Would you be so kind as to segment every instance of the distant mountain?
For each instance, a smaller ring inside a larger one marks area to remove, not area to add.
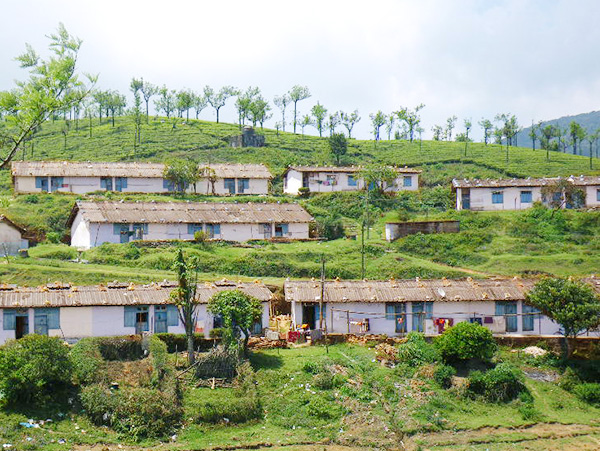
[[[580,124],[588,133],[592,133],[599,129],[600,129],[600,111],[592,111],[592,112],[571,116],[566,116],[546,121],[543,121],[542,126],[551,125],[557,126],[563,129],[568,129],[571,122],[574,121]],[[533,147],[531,138],[529,136],[531,125],[517,134],[517,144],[521,147]],[[589,144],[584,142],[581,153],[578,145],[578,154],[580,155],[589,156]],[[573,148],[569,147],[566,153],[573,153]],[[539,141],[536,141],[536,148],[539,148]],[[596,153],[594,149],[594,155]]]

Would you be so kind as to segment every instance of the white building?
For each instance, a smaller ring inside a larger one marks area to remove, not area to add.
[[[308,188],[311,193],[321,193],[341,191],[355,191],[365,189],[365,181],[357,174],[363,169],[359,167],[338,167],[294,166],[288,168],[283,175],[284,179],[284,187],[283,191],[287,194],[298,195],[300,188]],[[384,186],[384,191],[389,192],[395,192],[405,190],[418,190],[419,184],[418,178],[421,171],[413,168],[403,167],[405,168],[393,168],[397,171],[398,175],[394,183]]]
[[[71,231],[71,245],[83,249],[87,249],[106,243],[126,243],[132,240],[193,240],[195,232],[204,232],[207,239],[234,241],[246,241],[256,239],[309,239],[309,223],[314,220],[300,205],[291,203],[265,203],[135,202],[118,202],[112,201],[98,202],[78,201],[73,208],[67,224]]]
[[[402,335],[414,330],[430,335],[439,334],[448,327],[463,321],[476,322],[488,328],[495,334],[538,335],[560,335],[560,326],[525,303],[525,293],[534,286],[535,281],[514,279],[492,280],[469,280],[418,280],[362,281],[328,281],[324,283],[323,314],[323,328],[327,327],[328,333],[362,333],[385,334],[389,336]],[[309,328],[319,328],[320,320],[321,281],[286,281],[284,288],[286,301],[291,303],[292,323],[296,325],[308,324]],[[600,279],[589,279],[590,282],[600,294]]]
[[[19,249],[27,249],[29,246],[29,241],[22,236],[27,231],[15,224],[4,215],[0,215],[0,255],[16,255]]]
[[[15,193],[64,192],[82,194],[98,191],[112,191],[134,193],[164,193],[176,191],[176,187],[162,176],[166,165],[155,163],[125,162],[101,162],[16,161],[12,163],[12,174]],[[187,192],[194,192],[200,194],[227,195],[236,194],[268,194],[271,172],[262,164],[202,164],[198,167],[203,177],[194,185],[186,188]]]
[[[0,345],[9,339],[20,338],[26,334],[33,333],[60,337],[68,341],[75,341],[84,337],[113,336],[146,333],[186,333],[176,308],[169,296],[175,287],[176,283],[163,282],[141,286],[130,284],[115,284],[77,287],[66,284],[53,284],[36,288],[22,288],[10,285],[0,285]],[[219,326],[219,319],[212,316],[207,310],[208,301],[217,292],[225,290],[239,290],[261,301],[263,308],[261,320],[255,326],[252,332],[260,334],[268,324],[272,294],[264,284],[258,282],[252,283],[233,282],[225,280],[211,283],[207,282],[198,285],[197,294],[198,298],[196,332],[209,338],[211,329]]]
[[[554,200],[564,201],[564,193],[558,192],[551,195],[552,199],[543,196],[544,187],[550,187],[555,185],[562,179],[558,178],[529,178],[525,179],[469,180],[453,180],[452,187],[456,194],[456,210],[486,211],[509,210],[517,210],[529,208],[536,202],[549,203]],[[583,194],[582,198],[574,202],[562,202],[564,208],[595,207],[600,207],[600,176],[571,176],[563,180],[582,190]]]

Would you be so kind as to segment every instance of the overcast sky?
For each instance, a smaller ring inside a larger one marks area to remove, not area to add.
[[[308,86],[313,96],[298,105],[303,115],[318,101],[331,111],[358,109],[362,119],[355,129],[359,138],[371,138],[369,114],[381,110],[386,113],[423,103],[422,124],[429,138],[433,124],[443,124],[448,116],[456,115],[461,128],[464,118],[471,118],[474,124],[483,117],[492,119],[498,112],[515,114],[523,126],[535,121],[597,110],[600,97],[600,61],[598,57],[600,6],[599,0],[360,0],[246,1],[108,0],[3,0],[0,55],[0,90],[11,89],[15,80],[26,76],[13,60],[27,42],[45,53],[48,35],[63,21],[68,31],[84,40],[80,55],[81,70],[100,74],[98,87],[128,92],[129,81],[133,76],[174,89],[188,88],[199,91],[207,84],[215,88],[230,84],[240,88],[257,85],[269,101],[298,84]],[[221,111],[221,120],[228,122],[237,120],[233,100]],[[215,120],[214,110],[207,109],[200,114],[202,119]],[[275,106],[270,126],[281,118]],[[478,126],[474,125],[475,137],[482,136]]]

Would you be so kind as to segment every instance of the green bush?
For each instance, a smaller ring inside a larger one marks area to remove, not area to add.
[[[593,404],[600,405],[600,383],[584,383],[575,386],[573,390],[574,394],[580,399],[588,403]]]
[[[156,385],[161,383],[169,369],[168,364],[168,356],[167,345],[159,338],[153,335],[149,339],[149,351],[153,369],[152,376],[152,382]]]
[[[71,348],[71,359],[73,363],[73,371],[76,383],[83,385],[87,385],[95,382],[99,382],[101,378],[101,370],[104,364],[98,341],[94,338],[88,337],[80,340]]]
[[[311,374],[316,374],[320,372],[321,370],[321,365],[320,365],[316,362],[312,361],[308,361],[303,364],[302,369],[305,372]]]
[[[49,243],[53,243],[55,244],[60,243],[62,235],[61,233],[57,232],[48,232],[46,235],[46,241]]]
[[[410,332],[407,336],[406,342],[398,346],[398,362],[416,367],[428,363],[432,363],[439,359],[439,354],[434,346],[426,341],[422,333],[414,332]]]
[[[478,395],[491,402],[507,402],[516,398],[522,392],[526,390],[523,381],[522,373],[516,368],[506,363],[501,363],[493,369],[486,372],[475,371],[470,374],[468,380],[468,391],[474,395]]]
[[[219,402],[209,402],[205,403],[199,407],[196,416],[198,422],[210,423],[229,422],[236,424],[243,423],[255,419],[259,419],[263,417],[263,409],[260,400],[255,394],[251,396],[237,396],[232,398],[219,400]]]
[[[582,381],[578,374],[570,367],[568,366],[558,381],[558,385],[565,390],[569,391],[573,391],[576,386],[582,383]]]
[[[456,374],[456,370],[454,367],[447,365],[441,364],[435,367],[434,374],[434,380],[443,388],[448,388],[452,386],[452,379]]]
[[[206,354],[199,357],[196,363],[196,376],[201,379],[212,378],[211,377],[232,379],[237,376],[238,367],[240,364],[240,351],[236,348],[226,348],[223,346],[218,346]]]
[[[30,334],[18,340],[11,340],[0,348],[0,400],[12,405],[20,404],[42,406],[62,399],[64,390],[70,387],[73,373],[73,369],[68,347],[59,338]]]
[[[187,338],[185,334],[160,333],[154,335],[161,339],[167,346],[168,353],[180,352],[187,349]],[[194,349],[202,351],[207,351],[215,346],[215,339],[206,339],[203,334],[194,334]]]
[[[82,406],[87,417],[96,425],[110,425],[113,414],[116,408],[117,398],[112,391],[100,384],[93,384],[81,388],[79,396]]]
[[[435,344],[440,353],[442,358],[447,362],[453,362],[477,359],[484,361],[490,360],[496,351],[497,345],[490,330],[476,323],[462,322],[448,329],[440,336],[436,339]]]
[[[114,337],[102,337],[96,338],[99,346],[102,357],[106,360],[113,361],[128,361],[141,359],[144,355],[141,337],[137,336],[118,336]]]
[[[315,375],[313,381],[314,386],[322,390],[328,390],[332,389],[335,385],[336,381],[333,374],[327,370],[322,372]]]
[[[62,260],[71,260],[77,258],[78,254],[77,250],[70,246],[63,244],[44,244],[31,248],[29,251],[30,256],[38,258],[42,258]]]

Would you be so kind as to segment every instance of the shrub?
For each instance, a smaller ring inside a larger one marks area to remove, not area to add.
[[[436,367],[434,371],[434,380],[443,388],[448,388],[452,386],[452,379],[456,374],[456,370],[452,366],[441,364]]]
[[[567,367],[563,374],[561,376],[558,382],[558,385],[565,390],[569,391],[573,391],[576,386],[582,383],[581,379],[578,375],[571,367]]]
[[[179,352],[187,349],[187,338],[185,334],[160,333],[154,335],[162,340],[167,345],[167,349],[169,353]],[[215,343],[215,339],[206,339],[203,334],[194,334],[194,349],[202,351],[207,351],[214,347]]]
[[[317,225],[316,230],[319,237],[323,237],[329,240],[333,240],[344,237],[344,227],[342,221],[339,217],[332,215],[328,215],[316,219],[316,223]]]
[[[69,348],[59,338],[32,334],[17,340],[10,341],[0,348],[0,395],[7,404],[43,405],[60,399],[63,391],[70,386],[72,378],[72,364],[69,353]]]
[[[329,390],[333,388],[335,384],[334,375],[329,371],[324,371],[314,376],[313,381],[314,386],[322,390]]]
[[[71,260],[77,258],[78,254],[77,250],[70,246],[63,244],[43,244],[30,249],[29,253],[32,257],[62,260]]]
[[[204,243],[208,238],[207,234],[205,232],[201,231],[196,231],[194,234],[194,241],[198,243]]]
[[[497,348],[496,343],[490,330],[476,323],[461,322],[445,331],[442,335],[437,338],[435,344],[440,353],[442,358],[447,362],[454,362],[475,359],[486,361],[492,358]]]
[[[159,338],[153,335],[151,335],[149,343],[149,351],[153,369],[152,378],[153,385],[159,384],[163,379],[168,371],[168,358],[167,345]]]
[[[588,403],[593,404],[600,404],[600,383],[584,383],[575,386],[573,391],[578,398]]]
[[[439,359],[439,355],[435,347],[431,343],[426,342],[423,334],[416,332],[410,332],[407,336],[406,342],[398,346],[398,361],[413,366],[419,366],[428,363],[432,363]]]
[[[321,369],[320,365],[316,362],[312,361],[308,361],[303,364],[302,369],[305,372],[311,374],[315,374],[320,373]]]
[[[54,243],[55,244],[60,243],[61,237],[62,236],[61,233],[57,232],[48,232],[46,235],[46,241],[50,243]]]
[[[196,364],[196,376],[203,379],[211,377],[233,379],[237,374],[237,370],[240,363],[240,356],[238,348],[226,348],[222,346],[218,346],[206,354],[198,358]]]
[[[507,402],[517,397],[522,392],[526,390],[522,380],[522,374],[518,369],[506,363],[501,363],[493,369],[486,372],[475,371],[470,374],[468,381],[468,390],[473,394],[479,395],[488,401],[493,402]]]
[[[144,352],[142,348],[141,338],[138,336],[123,336],[119,337],[104,337],[96,338],[99,346],[102,357],[106,360],[113,361],[127,361],[140,359],[144,356]]]
[[[251,396],[238,396],[228,399],[222,399],[217,402],[207,402],[199,407],[196,416],[197,422],[214,423],[218,423],[224,421],[228,421],[232,423],[243,423],[255,419],[260,419],[263,415],[263,409],[260,400],[255,394]]]
[[[110,425],[112,416],[116,408],[117,399],[114,393],[100,384],[94,384],[83,387],[80,392],[80,401],[87,417],[96,425]]]
[[[298,193],[299,197],[306,198],[310,197],[310,189],[307,187],[301,187],[300,189],[299,187]]]
[[[86,385],[95,382],[99,382],[100,376],[100,371],[104,363],[97,340],[93,338],[83,338],[72,347],[71,352],[71,358],[73,365],[73,370],[75,381],[79,384]]]

